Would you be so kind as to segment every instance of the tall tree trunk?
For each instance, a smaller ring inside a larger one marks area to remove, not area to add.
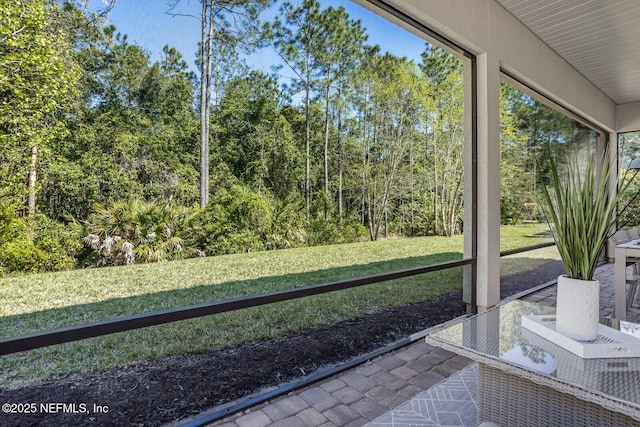
[[[412,139],[410,144],[410,235],[413,236],[415,235],[415,223],[414,206],[415,202],[414,191],[414,144]]]
[[[342,134],[342,105],[341,101],[342,91],[342,83],[340,83],[338,89],[338,99],[340,103],[338,106],[337,116],[338,138],[338,166],[339,170],[338,177],[338,212],[340,224],[342,224],[343,216],[343,157]]]
[[[384,237],[387,238],[388,238],[388,205],[389,204],[385,203],[384,208]]]
[[[537,154],[537,128],[538,122],[536,118],[533,122],[534,124],[532,130],[530,144],[532,145],[534,156],[533,166],[532,185],[532,193],[536,195],[537,187],[538,174],[537,169],[537,160],[536,162]]]
[[[371,238],[374,242],[378,240],[379,231],[379,227],[377,219],[377,198],[376,200],[377,192],[377,176],[374,176],[372,196],[370,194],[369,212],[370,230]]]
[[[433,191],[433,229],[435,234],[438,235],[439,234],[438,225],[438,183],[439,185],[438,176],[438,164],[437,139],[437,135],[435,135],[433,139],[433,174],[434,178]]]
[[[28,176],[28,216],[31,217],[35,216],[36,206],[36,194],[37,172],[38,150],[37,145],[34,144],[31,151],[31,158],[29,171]]]
[[[307,83],[305,87],[305,121],[306,131],[305,132],[306,148],[305,181],[305,189],[306,211],[306,219],[308,224],[310,221],[310,89],[309,84],[307,79]]]
[[[361,197],[362,201],[361,206],[361,223],[364,227],[365,224],[366,208],[366,181],[367,154],[368,150],[367,145],[368,138],[367,140],[366,117],[364,111],[361,111],[361,117],[360,121],[362,129],[362,138],[363,142],[362,151],[362,166]]]
[[[310,103],[311,81],[311,53],[307,49],[305,60],[306,67],[305,72],[305,135],[306,153],[305,176],[305,189],[306,211],[306,217],[307,223],[310,223],[310,166]]]
[[[329,169],[328,165],[329,161],[329,140],[330,98],[330,79],[328,75],[325,96],[325,112],[324,135],[324,211],[325,221],[328,222],[329,220]]]
[[[200,94],[200,206],[203,210],[208,203],[209,199],[209,130],[210,108],[211,84],[212,73],[211,71],[212,61],[214,22],[214,11],[215,1],[209,0],[202,0],[202,7],[201,46],[201,71]]]

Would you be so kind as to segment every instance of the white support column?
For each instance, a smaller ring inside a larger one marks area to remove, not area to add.
[[[500,73],[498,60],[492,54],[484,53],[477,56],[477,242],[477,304],[480,312],[500,302],[500,139],[499,104]]]

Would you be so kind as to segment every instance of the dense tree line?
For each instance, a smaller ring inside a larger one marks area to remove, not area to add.
[[[621,168],[619,180],[623,186],[630,180],[634,181],[630,185],[630,190],[621,202],[625,206],[629,205],[620,218],[619,223],[637,227],[640,225],[640,200],[636,197],[632,196],[640,192],[640,170],[630,168],[637,168],[637,161],[631,164],[635,160],[640,159],[640,132],[628,132],[620,135],[619,145]]]
[[[190,72],[187,61],[176,49],[165,45],[161,60],[152,63],[148,53],[80,4],[43,0],[0,0],[0,273],[51,270],[91,265],[110,265],[368,239],[375,240],[388,235],[451,235],[461,232],[463,211],[463,64],[454,56],[426,42],[420,61],[395,56],[367,43],[367,30],[341,7],[323,9],[316,0],[281,4],[277,19],[259,24],[256,17],[270,2],[202,1],[203,42],[197,59],[201,74]],[[584,129],[505,84],[502,89],[502,219],[506,224],[521,219],[523,203],[535,200],[535,151],[542,142],[584,139]],[[271,75],[251,69],[240,58],[240,51],[270,48],[283,65]],[[294,76],[283,85],[281,73]]]
[[[541,182],[550,183],[549,164],[549,157],[553,156],[558,164],[563,165],[570,157],[593,153],[597,145],[597,133],[585,125],[572,119],[557,107],[553,108],[547,103],[543,103],[506,83],[501,84],[501,219],[503,224],[514,223],[522,219],[542,220],[544,215],[536,205],[540,198]]]

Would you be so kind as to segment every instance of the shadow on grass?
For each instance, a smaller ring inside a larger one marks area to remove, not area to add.
[[[552,234],[550,230],[546,231],[540,232],[533,234],[531,234],[524,237],[531,238],[536,238],[550,239],[548,240],[552,241]]]
[[[243,343],[285,336],[303,330],[356,318],[388,308],[427,300],[462,289],[462,267],[455,268],[398,279],[335,292],[187,320],[62,344],[0,357],[0,387],[14,387],[71,374],[105,369],[168,356],[230,347]],[[426,256],[412,257],[349,267],[332,268],[305,273],[291,274],[169,291],[47,310],[2,318],[0,326],[4,336],[15,336],[31,332],[87,323],[119,316],[275,291],[379,274],[461,259],[461,254],[452,252]]]
[[[142,363],[173,355],[198,353],[213,349],[222,349],[253,341],[278,338],[309,329],[357,318],[389,308],[432,299],[454,292],[461,296],[463,267],[450,269],[319,295],[120,333],[0,357],[0,390],[4,387],[13,388],[39,381],[62,377],[72,374],[107,369],[132,363]],[[14,330],[24,335],[26,327],[34,331],[112,318],[116,316],[180,306],[331,282],[412,268],[461,259],[460,253],[445,253],[436,255],[413,257],[349,267],[332,268],[305,273],[283,275],[161,292],[6,317],[2,319],[2,331]],[[549,266],[552,260],[536,259],[537,267],[527,257],[507,260],[527,266],[526,271],[502,279],[501,292],[508,295],[534,285],[532,279],[550,271]]]
[[[462,259],[460,253],[448,252],[431,255],[398,259],[345,267],[338,267],[302,273],[280,275],[249,280],[241,280],[209,285],[200,285],[167,291],[139,295],[123,298],[115,298],[97,302],[31,312],[23,314],[0,317],[0,337],[11,337],[100,321],[142,313],[240,297],[260,294],[370,276]],[[366,285],[362,288],[366,293],[366,289],[376,285]]]

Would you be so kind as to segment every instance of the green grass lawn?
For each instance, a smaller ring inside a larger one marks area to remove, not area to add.
[[[438,237],[387,239],[382,241],[222,256],[152,264],[71,271],[0,279],[0,337],[7,337],[162,309],[311,285],[423,266],[462,258],[462,235],[450,238]],[[201,351],[211,348],[220,348],[248,341],[284,335],[298,330],[351,318],[382,308],[424,300],[448,291],[461,289],[462,267],[349,290],[159,326],[0,357],[0,387],[10,387],[45,378],[105,368],[141,360],[147,360],[167,355]],[[531,245],[550,240],[541,223],[504,227],[501,231],[501,250]],[[501,274],[514,273],[557,257],[550,248],[502,259]]]

